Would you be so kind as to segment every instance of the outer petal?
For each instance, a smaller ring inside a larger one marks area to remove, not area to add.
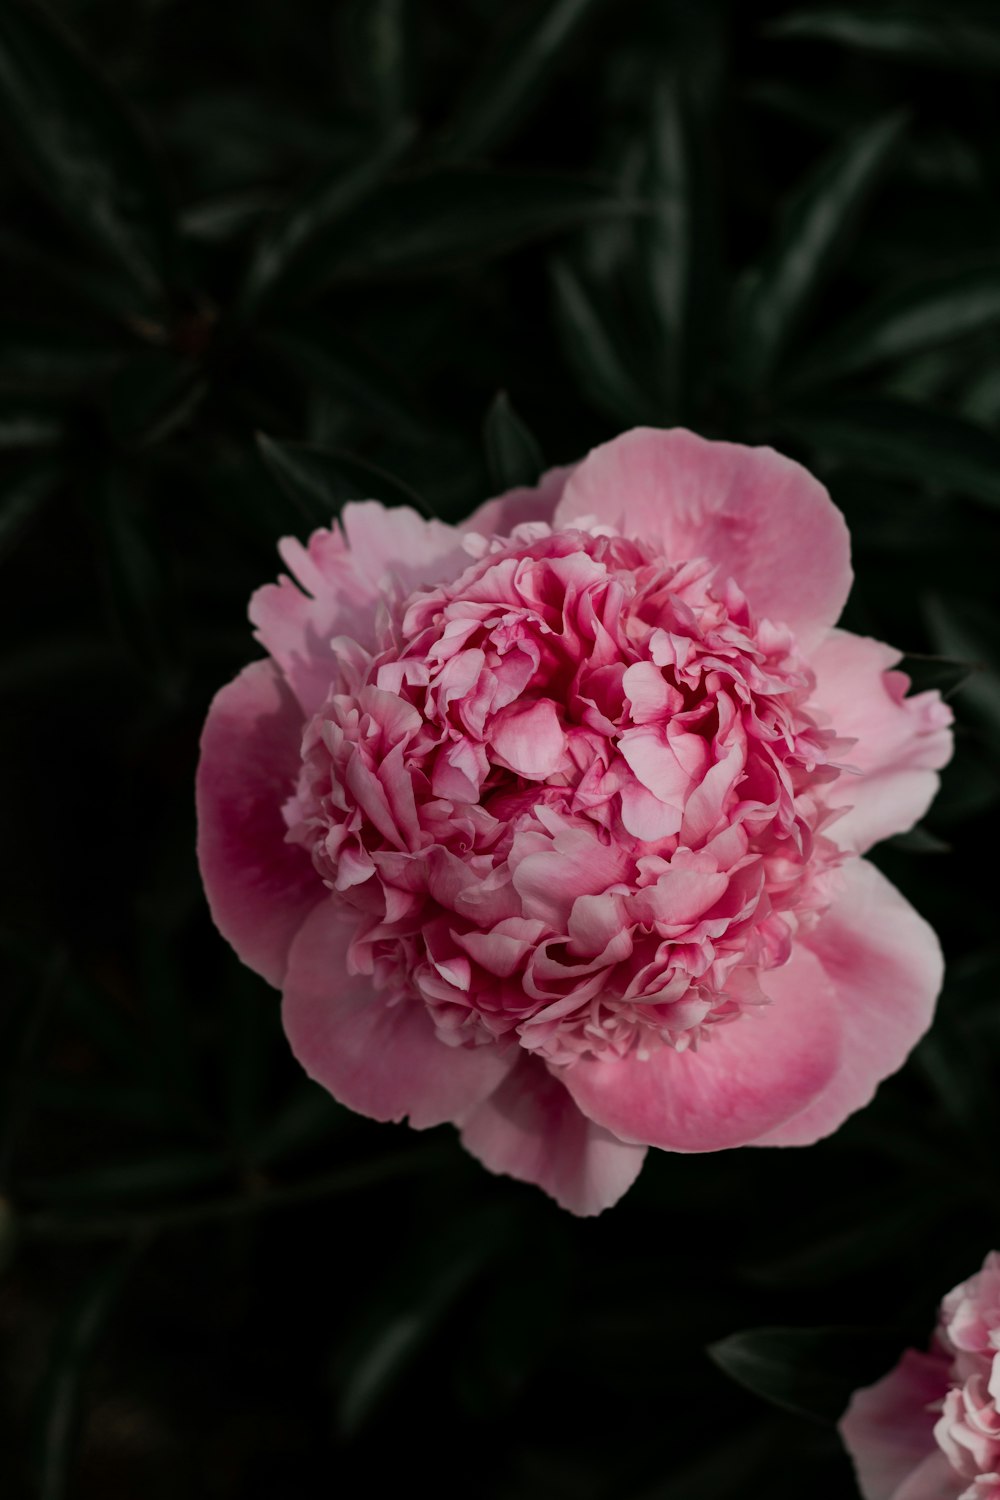
[[[462,1129],[462,1144],[492,1171],[539,1185],[565,1208],[578,1215],[594,1215],[618,1201],[639,1174],[646,1148],[624,1143],[583,1116],[564,1087],[540,1059],[525,1054],[498,1089],[467,1118]]]
[[[255,591],[248,610],[258,638],[280,665],[305,712],[310,715],[322,705],[329,690],[334,659],[331,640],[346,635],[368,649],[374,644],[374,623],[380,599],[398,584],[406,593],[459,573],[471,560],[462,548],[460,532],[438,521],[427,521],[407,506],[389,509],[374,500],[345,504],[341,523],[314,532],[305,548],[294,538],[283,538],[279,550],[295,581],[286,576]]]
[[[759,615],[789,624],[804,647],[817,643],[842,612],[852,580],[847,526],[824,487],[801,466],[771,449],[709,441],[683,429],[637,428],[594,450],[573,472],[554,514],[557,527],[588,515],[627,534],[657,540],[668,558],[679,560],[703,556],[718,564],[723,578],[733,577]]]
[[[516,488],[481,504],[460,527],[463,532],[473,532],[485,535],[507,535],[519,524],[535,521],[551,523],[556,506],[575,465],[551,468],[541,476],[537,486]]]
[[[871,1100],[879,1083],[898,1070],[931,1021],[943,974],[943,960],[936,935],[889,881],[868,861],[856,859],[845,866],[843,891],[812,933],[804,939],[818,959],[835,993],[835,1002],[843,1024],[843,1043],[840,1065],[830,1083],[807,1109],[761,1138],[757,1144],[808,1145],[837,1129],[846,1118]]]
[[[878,841],[910,827],[925,813],[939,786],[937,771],[947,763],[952,753],[951,712],[936,691],[905,697],[909,682],[904,674],[889,670],[897,664],[902,654],[883,643],[837,630],[832,632],[810,657],[818,681],[810,703],[827,713],[837,734],[857,740],[844,759],[861,774],[845,773],[829,790],[829,803],[851,809],[829,831],[843,847],[862,852]]]
[[[927,1457],[894,1494],[893,1500],[959,1500],[969,1492],[965,1480],[956,1474],[943,1453],[934,1453]]]
[[[935,1416],[927,1407],[943,1398],[948,1386],[948,1361],[939,1356],[908,1350],[894,1369],[876,1383],[855,1392],[839,1425],[840,1435],[853,1460],[863,1500],[894,1500],[899,1490],[933,1454],[943,1460],[933,1435]],[[956,1476],[945,1460],[944,1468],[954,1487],[946,1494],[957,1494]]]
[[[199,866],[213,918],[242,961],[277,987],[282,983],[290,943],[311,908],[325,892],[308,856],[302,848],[286,843],[281,805],[294,788],[304,719],[295,699],[272,662],[258,661],[248,666],[214,697],[203,732],[196,786]]]
[[[374,988],[370,977],[349,974],[346,957],[352,926],[331,900],[322,902],[305,921],[291,949],[283,998],[283,1023],[292,1049],[305,1071],[348,1108],[375,1119],[397,1121],[408,1115],[411,1126],[421,1129],[463,1117],[498,1086],[511,1065],[512,1055],[494,1047],[451,1047],[439,1040],[422,1003],[412,999],[390,1005]]]
[[[712,1151],[746,1144],[804,1109],[829,1082],[839,1064],[840,1021],[831,984],[813,955],[798,947],[787,965],[764,976],[765,989],[774,1003],[719,1027],[697,1051],[664,1047],[645,1061],[632,1057],[617,1061],[579,1060],[559,1074],[583,1111],[622,1139],[682,1152]]]

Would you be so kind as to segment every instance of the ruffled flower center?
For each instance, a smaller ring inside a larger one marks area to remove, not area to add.
[[[823,796],[849,748],[808,711],[814,679],[783,625],[753,618],[743,594],[705,560],[667,561],[639,542],[583,527],[557,531],[532,523],[503,538],[471,540],[474,558],[459,578],[384,608],[373,653],[344,638],[334,643],[338,672],[325,705],[306,725],[298,787],[284,810],[290,839],[306,847],[328,888],[357,918],[349,962],[397,1000],[422,1000],[443,1040],[458,1045],[510,1040],[557,1063],[696,1045],[746,1009],[766,1002],[766,972],[787,961],[793,937],[828,906],[839,852],[823,831],[832,818]]]
[[[935,1439],[959,1477],[971,1481],[958,1500],[1000,1500],[1000,1254],[989,1255],[982,1271],[948,1295],[942,1306],[938,1338],[943,1353],[951,1356],[950,1385],[935,1426]]]

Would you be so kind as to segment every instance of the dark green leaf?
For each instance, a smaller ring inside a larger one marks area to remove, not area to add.
[[[430,424],[419,399],[392,370],[341,330],[329,327],[314,318],[305,322],[285,322],[280,330],[262,336],[261,343],[282,357],[320,392],[366,412],[383,426],[389,435],[426,441]]]
[[[20,1186],[26,1199],[45,1204],[71,1204],[75,1207],[123,1200],[160,1199],[188,1189],[215,1182],[233,1171],[233,1158],[225,1152],[189,1150],[181,1151],[39,1179],[27,1179]]]
[[[481,63],[467,83],[459,108],[447,131],[443,156],[452,160],[482,155],[503,140],[533,101],[547,73],[560,61],[572,33],[594,5],[596,0],[549,0],[542,6],[531,4],[525,8],[525,23],[502,47],[485,47]]]
[[[147,447],[162,441],[186,423],[194,414],[207,392],[207,383],[198,365],[193,361],[165,350],[151,349],[138,354],[119,370],[108,388],[106,400],[109,426],[115,439],[130,447]]]
[[[824,380],[863,370],[889,361],[913,356],[1000,323],[1000,265],[972,270],[953,271],[891,294],[864,308],[845,322],[834,337],[818,347],[789,377],[790,381]]]
[[[955,8],[928,4],[919,5],[859,6],[843,5],[818,8],[786,15],[768,25],[767,32],[774,37],[831,41],[864,51],[923,62],[936,66],[991,72],[1000,70],[1000,29],[995,24],[956,14]]]
[[[628,352],[621,347],[613,320],[604,316],[576,274],[566,262],[558,261],[552,266],[557,329],[564,352],[582,390],[598,409],[625,425],[659,421],[662,415],[654,399],[641,385],[632,367]]]
[[[837,1327],[805,1329],[789,1328],[759,1328],[731,1335],[707,1347],[711,1359],[731,1378],[765,1400],[797,1414],[832,1421],[838,1419],[855,1389],[869,1383],[891,1366],[902,1351],[901,1335],[862,1328]]]
[[[894,836],[888,841],[891,846],[908,853],[923,855],[936,855],[952,853],[951,845],[919,825],[908,831]]]
[[[266,1165],[335,1135],[349,1117],[344,1109],[322,1088],[311,1082],[305,1082],[278,1113],[259,1128],[246,1145],[246,1155],[256,1166]]]
[[[371,108],[384,129],[390,128],[404,113],[407,88],[409,28],[411,0],[356,0],[347,16],[348,41],[352,76],[361,99]]]
[[[302,443],[281,442],[258,433],[258,449],[269,471],[308,524],[327,527],[345,501],[369,498],[379,499],[388,504],[408,505],[422,511],[424,507],[418,495],[403,482],[352,454],[339,449],[325,449]]]
[[[152,155],[118,99],[66,35],[32,0],[6,0],[0,11],[0,122],[41,188],[74,226],[102,248],[147,296],[159,296],[169,278],[172,252],[170,221]]]
[[[544,460],[536,439],[513,408],[506,392],[500,391],[490,406],[484,426],[484,436],[491,482],[498,491],[533,485],[537,482],[544,466]]]
[[[342,235],[345,216],[352,214],[376,191],[413,139],[414,131],[411,124],[403,123],[395,127],[390,135],[346,174],[339,167],[310,186],[281,213],[276,222],[267,229],[255,249],[240,298],[240,309],[248,315],[283,295],[300,300],[317,291],[329,280]]]
[[[33,1441],[38,1500],[63,1500],[70,1483],[88,1370],[96,1346],[121,1291],[127,1273],[135,1258],[135,1248],[130,1245],[86,1279],[68,1305],[55,1331],[48,1366],[35,1398]]]
[[[61,442],[65,431],[65,413],[56,406],[25,398],[3,397],[0,401],[0,451],[55,447]]]
[[[345,1436],[353,1435],[368,1420],[420,1354],[447,1315],[490,1260],[501,1253],[511,1234],[510,1216],[488,1211],[458,1224],[452,1231],[439,1229],[421,1255],[402,1257],[394,1282],[385,1288],[379,1307],[362,1320],[354,1335],[345,1342],[338,1364],[340,1395],[337,1407],[337,1426]]]
[[[5,388],[52,390],[76,389],[107,377],[125,357],[123,351],[97,339],[75,334],[72,330],[52,326],[39,327],[6,321],[0,329],[0,382]]]
[[[61,467],[53,463],[35,460],[20,466],[12,472],[5,473],[0,481],[0,560],[6,558],[16,547],[22,535],[42,512],[62,474]]]
[[[886,170],[903,131],[905,116],[895,111],[851,134],[805,181],[787,208],[781,227],[761,265],[750,273],[739,296],[735,316],[734,351],[742,379],[750,386],[768,380],[809,305],[828,278],[855,231],[864,206]]]
[[[993,609],[954,597],[936,594],[925,600],[924,611],[933,642],[939,651],[951,658],[958,658],[967,664],[964,678],[952,691],[963,706],[968,705],[996,735],[1000,735],[1000,643]]]
[[[111,607],[121,636],[142,662],[164,675],[170,659],[171,616],[163,558],[152,531],[152,518],[148,505],[128,488],[120,470],[111,470],[98,481],[90,504],[102,545],[106,581]],[[172,686],[165,675],[159,677],[165,691]]]
[[[639,205],[616,196],[610,184],[590,178],[548,173],[456,167],[413,174],[386,184],[380,194],[359,207],[330,248],[324,271],[328,279],[355,279],[397,275],[434,274],[497,257],[522,244],[561,233],[584,223],[638,211]]]
[[[995,508],[1000,506],[1000,439],[973,424],[928,407],[886,398],[830,400],[822,405],[788,408],[779,421],[779,427],[837,459],[865,470],[965,494]]]

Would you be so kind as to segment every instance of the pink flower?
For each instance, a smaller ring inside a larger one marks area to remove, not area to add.
[[[595,1213],[618,1199],[638,1173],[647,1145],[688,1153],[751,1144],[808,1144],[836,1129],[900,1064],[929,1023],[942,972],[935,935],[860,852],[924,814],[950,751],[949,712],[934,692],[909,698],[892,648],[833,629],[851,584],[847,529],[824,489],[801,467],[769,449],[708,442],[688,432],[637,429],[595,450],[579,464],[484,505],[459,529],[369,501],[345,506],[341,523],[280,547],[291,575],[255,594],[250,614],[270,658],[252,664],[214,699],[204,734],[198,785],[200,866],[216,923],[244,961],[284,991],[285,1030],[302,1065],[344,1104],[375,1119],[458,1124],[465,1146],[493,1170],[537,1183],[575,1213]]]
[[[856,1392],[841,1423],[841,1434],[853,1458],[864,1500],[1000,1500],[1000,1253],[990,1252],[981,1271],[949,1293],[941,1304],[936,1331],[928,1355],[908,1349],[895,1369],[872,1386]]]

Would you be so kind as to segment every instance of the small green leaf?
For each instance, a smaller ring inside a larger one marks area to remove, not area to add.
[[[936,66],[987,72],[1000,71],[1000,28],[986,21],[958,15],[953,7],[924,2],[921,6],[894,6],[846,5],[823,7],[785,15],[767,25],[766,34],[778,38],[829,41],[874,54],[910,59]]]
[[[62,476],[62,466],[50,462],[34,460],[5,473],[0,481],[0,561],[14,552],[22,536],[40,515]]]
[[[778,422],[779,428],[842,461],[864,470],[968,495],[994,508],[1000,507],[1000,439],[969,422],[925,406],[886,398],[828,400],[821,405],[788,407]]]
[[[552,270],[556,324],[563,350],[583,392],[600,411],[626,426],[659,421],[662,415],[653,397],[643,388],[633,371],[628,354],[618,343],[613,320],[604,316],[579,278],[566,262],[556,261]]]
[[[468,81],[454,118],[448,127],[442,154],[445,159],[455,160],[483,155],[506,137],[534,100],[547,74],[560,62],[572,34],[594,5],[596,0],[549,0],[545,5],[530,4],[524,9],[525,23],[503,44],[484,47],[481,62]]]
[[[403,482],[352,454],[339,449],[326,449],[303,443],[282,442],[258,433],[258,449],[267,468],[306,522],[315,526],[328,526],[345,501],[376,498],[387,504],[408,505],[422,512],[424,507],[420,497]]]
[[[70,1483],[88,1371],[96,1347],[122,1289],[127,1274],[136,1256],[136,1247],[130,1245],[85,1280],[67,1306],[55,1331],[47,1368],[35,1397],[33,1444],[38,1500],[64,1500]]]
[[[865,205],[886,170],[903,132],[906,117],[894,111],[852,134],[808,176],[788,206],[780,228],[763,262],[750,273],[737,299],[733,345],[742,381],[750,387],[768,381],[812,300],[826,282],[855,230]]]
[[[498,491],[536,484],[544,466],[544,460],[536,439],[514,409],[506,392],[500,391],[488,410],[484,428],[484,437],[491,482]]]
[[[585,223],[638,212],[640,205],[617,196],[612,185],[598,179],[543,172],[451,167],[410,174],[385,184],[377,196],[365,202],[341,228],[336,244],[330,246],[325,266],[326,279],[352,280],[401,275],[436,274],[495,258],[525,243],[563,233]]]
[[[906,359],[1000,324],[1000,265],[983,268],[952,271],[900,291],[894,291],[848,318],[833,338],[818,346],[789,377],[789,384],[835,378],[895,360]]]
[[[263,234],[256,247],[238,303],[243,314],[255,313],[263,304],[274,302],[282,294],[299,301],[320,289],[329,279],[343,231],[343,220],[375,192],[414,138],[413,125],[404,122],[393,129],[389,136],[345,174],[339,166],[303,191]]]
[[[171,222],[152,155],[121,102],[64,31],[30,0],[7,0],[0,10],[0,124],[40,187],[72,225],[108,254],[146,296],[159,298],[170,277],[173,251]]]
[[[854,1390],[871,1382],[889,1368],[903,1350],[900,1334],[863,1328],[833,1327],[808,1329],[786,1328],[759,1328],[731,1335],[707,1347],[710,1358],[733,1380],[769,1402],[797,1414],[834,1422],[841,1414]]]

